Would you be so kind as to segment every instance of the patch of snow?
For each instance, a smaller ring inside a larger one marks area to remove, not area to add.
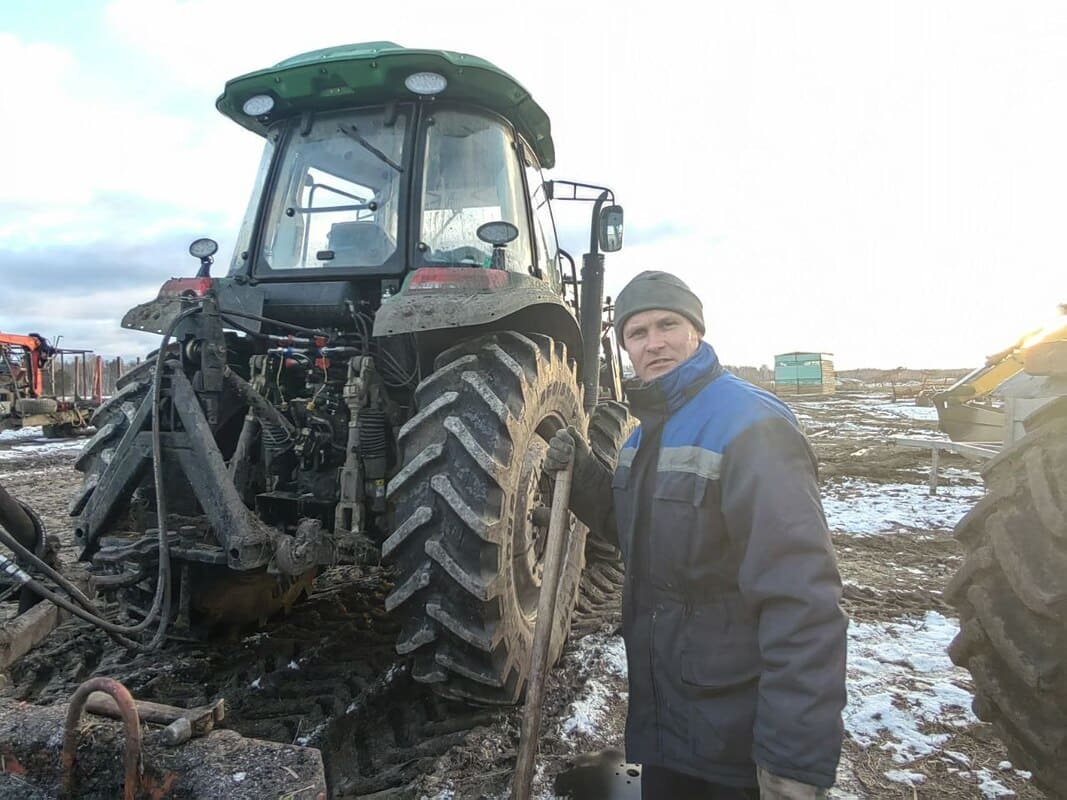
[[[4,449],[0,449],[0,461],[59,453],[70,453],[79,452],[85,444],[83,440],[74,439],[70,440],[43,440],[39,443],[16,443]],[[22,433],[23,431],[11,432],[12,430],[4,433]]]
[[[902,764],[934,753],[950,738],[948,734],[924,732],[927,726],[937,724],[963,728],[977,721],[970,709],[972,695],[955,684],[966,679],[968,673],[952,664],[947,655],[947,647],[958,631],[958,623],[932,611],[920,619],[905,619],[888,623],[851,623],[849,631],[849,698],[844,714],[846,728],[851,737],[862,747],[876,746],[891,753],[894,760]]]
[[[257,678],[250,683],[250,688],[258,690],[262,688],[261,684],[262,676]]]
[[[600,722],[607,707],[611,692],[598,681],[590,680],[586,685],[584,695],[572,703],[570,716],[560,724],[561,733],[565,736],[576,734],[584,736],[592,736],[596,734]]]
[[[938,421],[937,410],[933,406],[924,407],[906,403],[884,403],[869,407],[876,412],[881,412],[896,416],[918,421],[935,423]]]
[[[990,800],[1003,797],[1014,797],[1016,794],[1013,790],[1009,789],[993,777],[992,773],[984,769],[978,769],[973,772],[978,781],[978,787],[984,797]]]
[[[299,664],[295,660],[291,660],[286,667],[290,670],[299,670],[300,668]]]
[[[1009,761],[1002,761],[998,763],[997,768],[1002,771],[1009,771],[1013,769],[1013,764]]]
[[[244,781],[247,777],[247,773],[243,772],[237,772],[232,775],[232,778],[235,783],[240,783]]]
[[[570,668],[588,678],[581,695],[571,703],[567,716],[558,726],[558,732],[561,739],[568,740],[573,736],[594,737],[601,733],[601,724],[606,713],[616,703],[625,702],[625,683],[627,672],[625,645],[619,635],[592,634],[580,640],[574,652],[567,656]]]
[[[454,800],[455,796],[454,791],[450,788],[446,788],[441,790],[433,796],[423,795],[421,796],[420,800]]]
[[[38,439],[43,438],[43,432],[41,427],[27,427],[0,431],[0,444],[15,441]]]
[[[922,773],[911,772],[900,770],[889,770],[884,773],[886,777],[891,781],[904,784],[910,786],[915,786],[925,781],[925,777]]]
[[[960,764],[965,767],[971,767],[971,758],[965,754],[956,751],[944,750],[944,755],[948,757],[946,760]]]
[[[303,747],[307,747],[319,737],[325,726],[324,724],[321,724],[306,734],[298,736],[295,740],[295,744]]]
[[[937,495],[930,496],[926,484],[880,483],[849,478],[832,483],[823,489],[823,506],[830,530],[857,535],[876,535],[906,529],[950,531],[963,516],[984,493],[980,485],[952,486],[939,486]]]

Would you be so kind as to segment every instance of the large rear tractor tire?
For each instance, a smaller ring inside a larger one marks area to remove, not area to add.
[[[84,475],[82,485],[69,502],[68,513],[72,516],[79,515],[95,489],[102,474],[110,463],[114,452],[148,393],[148,381],[127,384],[100,405],[91,416],[89,424],[95,427],[96,432],[84,446],[75,462],[75,469]]]
[[[29,416],[55,413],[58,408],[58,401],[48,398],[20,398],[15,401],[14,407],[17,413],[23,416]]]
[[[484,704],[516,703],[525,685],[541,583],[547,527],[535,523],[534,510],[551,504],[552,480],[541,471],[549,440],[559,428],[584,424],[577,374],[563,344],[543,336],[500,332],[455,346],[438,357],[434,371],[416,389],[417,412],[399,433],[402,467],[389,483],[388,492],[395,510],[395,527],[383,547],[383,555],[397,567],[397,582],[385,605],[406,619],[397,643],[398,653],[414,655],[413,676],[447,697]],[[573,521],[565,551],[552,630],[550,660],[557,661],[567,637],[584,560],[585,528]]]
[[[953,662],[970,670],[975,686],[974,710],[979,718],[992,723],[1016,764],[1032,770],[1035,782],[1053,797],[1067,797],[1067,397],[1040,409],[1027,424],[1028,434],[990,461],[982,470],[988,493],[958,524],[954,534],[966,550],[966,559],[946,590],[947,599],[960,612],[961,630],[949,649]]]
[[[614,544],[605,540],[599,531],[590,530],[587,537],[585,553],[587,566],[583,580],[582,594],[595,604],[607,602],[621,589],[624,569],[621,552]],[[603,401],[595,407],[590,418],[588,438],[594,455],[614,473],[620,450],[638,424],[625,405],[614,401]]]

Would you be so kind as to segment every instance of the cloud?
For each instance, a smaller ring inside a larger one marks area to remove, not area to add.
[[[5,178],[8,188],[0,221],[0,244],[25,250],[94,239],[135,241],[223,216],[234,228],[259,150],[255,137],[195,115],[149,111],[134,97],[107,104],[86,89],[85,68],[70,51],[48,44],[25,42],[9,34],[0,34],[0,70],[13,75],[33,64],[34,80],[7,80],[0,88],[0,108],[4,109]]]
[[[172,233],[134,246],[63,245],[36,249],[31,252],[0,249],[0,272],[3,276],[4,291],[0,295],[0,316],[3,331],[11,333],[39,332],[50,337],[63,336],[64,346],[89,349],[108,356],[136,356],[156,346],[151,336],[121,329],[120,320],[127,310],[156,296],[160,286],[170,277],[193,274],[199,264],[187,254],[189,239]],[[225,265],[215,267],[216,274],[223,274]]]
[[[802,5],[709,4],[696,14],[678,1],[605,8],[550,0],[535,9],[479,0],[466,3],[461,14],[432,2],[379,5],[323,0],[305,8],[277,0],[114,0],[87,39],[107,43],[92,51],[0,33],[0,70],[34,77],[0,85],[8,189],[0,206],[0,249],[10,254],[89,259],[110,250],[128,272],[111,276],[117,287],[149,267],[127,253],[153,252],[163,264],[184,264],[187,240],[209,234],[223,243],[237,231],[261,146],[257,138],[217,114],[212,103],[227,79],[302,52],[352,39],[391,39],[407,46],[442,47],[480,54],[518,77],[551,115],[559,165],[551,176],[611,185],[626,210],[626,248],[608,258],[607,287],[611,293],[643,268],[677,269],[700,292],[709,311],[709,331],[730,363],[763,363],[776,351],[808,348],[830,350],[842,367],[898,363],[960,366],[977,363],[1048,315],[1063,293],[1062,221],[1067,213],[1067,114],[1057,100],[1067,92],[1067,19],[1058,4],[945,4],[821,2]],[[564,245],[579,258],[588,235],[588,217],[558,216]],[[55,300],[85,289],[72,268],[51,286]]]

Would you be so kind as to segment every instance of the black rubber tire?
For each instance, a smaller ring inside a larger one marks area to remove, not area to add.
[[[61,423],[42,426],[42,434],[44,438],[53,439],[71,438],[78,435],[84,428],[76,426],[70,423]]]
[[[30,416],[40,414],[50,414],[56,412],[58,408],[58,404],[56,400],[48,398],[20,398],[15,401],[14,407],[17,413],[23,416]]]
[[[413,678],[431,685],[443,696],[481,704],[509,704],[518,701],[526,681],[540,584],[545,530],[533,524],[531,516],[538,504],[550,505],[552,481],[540,471],[549,438],[562,426],[584,427],[579,383],[564,344],[543,336],[498,332],[455,346],[437,358],[434,372],[419,384],[415,394],[417,412],[398,434],[402,466],[387,487],[396,523],[381,552],[398,570],[395,588],[386,600],[387,611],[396,610],[403,620],[396,651],[414,656]],[[574,522],[564,555],[549,658],[555,663],[567,637],[584,560],[585,527]]]
[[[1028,421],[1026,436],[1000,453],[982,469],[988,493],[958,524],[954,533],[966,552],[965,561],[946,589],[946,599],[960,612],[961,630],[949,649],[953,662],[970,670],[975,686],[974,711],[979,718],[992,723],[1016,764],[1033,772],[1034,781],[1053,797],[1067,797],[1067,401],[1066,397],[1047,405]]]
[[[74,464],[75,469],[84,475],[82,486],[73,496],[68,505],[68,513],[72,516],[79,516],[99,481],[101,475],[111,461],[111,457],[148,392],[150,382],[146,380],[127,384],[106,400],[96,409],[88,422],[96,428],[96,432],[83,448]]]
[[[603,401],[595,407],[589,420],[588,437],[594,455],[614,473],[619,453],[625,442],[639,423],[624,404],[614,401]],[[621,589],[624,569],[621,551],[613,544],[603,538],[597,530],[590,530],[586,542],[586,574],[583,580],[583,592],[595,589],[606,591]]]

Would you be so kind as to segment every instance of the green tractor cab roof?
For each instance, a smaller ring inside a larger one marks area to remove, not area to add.
[[[242,75],[227,82],[223,94],[216,100],[216,109],[237,123],[263,136],[275,121],[299,114],[420,97],[404,81],[417,73],[433,73],[444,78],[447,84],[433,95],[441,99],[484,106],[506,118],[533,147],[544,169],[554,166],[554,152],[549,117],[516,80],[483,58],[450,51],[405,49],[392,42],[367,42],[320,49],[289,58],[270,68]]]

